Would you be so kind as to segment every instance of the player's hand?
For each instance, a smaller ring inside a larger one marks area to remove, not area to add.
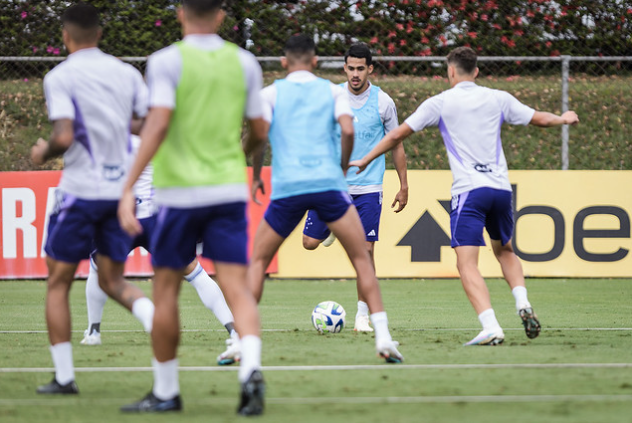
[[[265,195],[265,187],[264,183],[261,179],[257,179],[252,181],[251,190],[251,195],[252,199],[255,204],[262,205],[262,203],[258,200],[257,195],[257,191],[261,191],[262,195]]]
[[[355,166],[358,167],[358,171],[355,173],[358,174],[364,171],[366,168],[368,164],[368,163],[365,162],[364,159],[359,159],[361,160],[354,160],[349,162],[349,167]]]
[[[133,193],[130,189],[125,189],[119,203],[117,215],[118,215],[119,222],[123,230],[133,237],[134,237],[142,233],[142,227],[136,217],[135,214],[136,199]]]
[[[563,113],[561,117],[563,118],[566,124],[573,125],[579,123],[579,119],[577,114],[573,111],[568,111],[564,113]]]
[[[38,166],[43,165],[46,161],[46,153],[49,147],[47,141],[41,138],[39,138],[36,143],[31,150],[31,159],[33,163]]]
[[[391,209],[395,207],[397,203],[399,203],[398,208],[393,212],[397,213],[401,212],[406,206],[408,201],[408,188],[400,188],[400,190],[397,194],[391,206]]]

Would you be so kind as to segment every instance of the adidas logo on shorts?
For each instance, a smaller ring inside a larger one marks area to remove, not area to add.
[[[376,236],[375,230],[371,230],[367,235],[368,236]]]

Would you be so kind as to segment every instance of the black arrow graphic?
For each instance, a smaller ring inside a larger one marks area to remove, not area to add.
[[[437,262],[441,261],[441,247],[451,245],[450,238],[437,223],[427,210],[399,242],[397,246],[411,246],[411,262]]]

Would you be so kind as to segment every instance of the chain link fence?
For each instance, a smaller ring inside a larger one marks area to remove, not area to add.
[[[421,0],[362,1],[304,0],[284,1],[244,0],[226,2],[227,16],[220,32],[223,37],[251,51],[261,62],[267,83],[283,75],[278,62],[285,41],[290,35],[301,32],[311,34],[317,43],[320,65],[318,73],[337,82],[345,81],[341,71],[342,57],[350,44],[360,41],[369,44],[376,57],[373,80],[394,98],[402,121],[426,98],[448,88],[444,57],[454,46],[469,45],[479,53],[480,84],[509,91],[529,106],[558,113],[568,109],[576,110],[582,121],[580,126],[557,131],[534,128],[506,128],[505,152],[511,167],[525,169],[632,169],[632,115],[630,108],[632,93],[632,4],[628,1],[576,0],[572,1],[530,0],[513,1]],[[0,170],[8,170],[1,157],[13,154],[12,166],[19,166],[20,147],[14,144],[34,133],[48,132],[40,79],[66,55],[61,38],[59,17],[70,2],[0,0],[0,146],[8,142],[11,148],[0,149]],[[88,0],[101,10],[104,34],[100,47],[105,51],[132,63],[144,72],[147,55],[181,38],[180,27],[175,16],[178,1]],[[430,130],[414,136],[406,145],[410,168],[448,168],[439,132]]]

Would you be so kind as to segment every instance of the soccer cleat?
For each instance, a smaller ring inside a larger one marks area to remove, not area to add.
[[[526,336],[531,339],[537,338],[541,330],[541,326],[536,315],[531,307],[521,309],[518,313],[522,320],[523,325],[525,329]]]
[[[391,341],[376,341],[376,349],[377,353],[380,357],[384,358],[387,363],[400,363],[404,361],[404,358],[401,354],[397,349],[400,344],[396,341],[389,340]]]
[[[504,340],[504,332],[500,329],[493,331],[487,331],[483,330],[474,338],[470,341],[464,344],[464,346],[472,346],[476,345],[485,346],[492,346],[502,344]]]
[[[39,394],[79,394],[78,388],[74,380],[64,385],[59,384],[55,378],[48,384],[44,385],[38,387],[36,392]]]
[[[99,332],[94,331],[91,333],[89,333],[89,329],[85,331],[84,332],[84,337],[80,344],[85,345],[101,345],[101,336]]]
[[[375,330],[370,326],[369,321],[369,316],[367,315],[358,315],[360,316],[356,316],[355,322],[354,331],[361,332],[372,332]]]
[[[336,239],[336,237],[333,232],[330,232],[329,236],[322,242],[322,244],[324,247],[328,247],[332,245]]]
[[[240,352],[241,352],[239,340],[230,338],[226,340],[227,349],[221,354],[217,357],[217,361],[218,365],[230,365],[236,362],[240,362]]]
[[[247,381],[241,384],[241,401],[237,411],[240,415],[248,416],[261,415],[263,412],[264,406],[265,384],[263,377],[260,371],[254,370]]]
[[[159,399],[151,392],[141,400],[135,403],[123,406],[119,409],[123,412],[131,413],[154,412],[159,412],[182,411],[182,402],[179,394],[171,399],[163,401]]]

